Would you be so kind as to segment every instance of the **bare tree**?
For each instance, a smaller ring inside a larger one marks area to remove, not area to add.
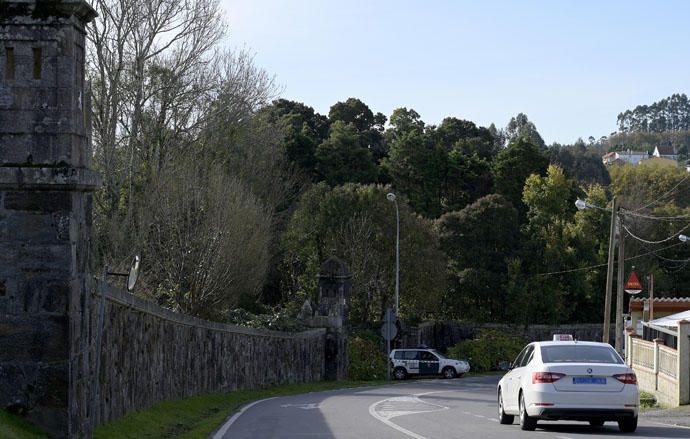
[[[217,0],[95,0],[94,7],[100,16],[91,23],[88,33],[88,76],[90,80],[93,105],[94,151],[97,165],[104,179],[104,192],[97,199],[100,203],[99,207],[109,214],[116,212],[124,200],[128,203],[142,162],[148,159],[143,169],[150,171],[151,157],[157,154],[164,156],[167,143],[161,142],[143,144],[141,135],[145,121],[155,121],[173,133],[185,133],[193,128],[207,101],[203,97],[214,89],[215,83],[205,80],[205,66],[210,62],[213,49],[225,31]]]
[[[206,318],[220,318],[225,311],[235,306],[241,294],[256,295],[263,284],[268,267],[271,232],[271,211],[237,179],[228,176],[220,166],[207,164],[197,157],[191,157],[185,165],[165,167],[145,199],[139,217],[144,238],[145,281],[157,300],[176,310]]]

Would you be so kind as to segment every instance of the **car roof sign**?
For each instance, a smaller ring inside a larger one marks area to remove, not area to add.
[[[573,336],[570,334],[554,334],[553,337],[553,341],[573,341]]]

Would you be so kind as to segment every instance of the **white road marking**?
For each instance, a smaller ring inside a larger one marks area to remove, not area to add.
[[[253,402],[244,406],[227,421],[213,436],[213,439],[222,439],[228,430],[237,419],[248,409],[255,405],[268,400],[275,399],[275,397],[271,397]]]
[[[557,439],[572,439],[572,438],[565,436],[556,436]]]
[[[435,412],[449,409],[450,407],[423,401],[418,397],[430,394],[450,392],[451,391],[438,391],[436,392],[428,392],[398,397],[388,398],[374,403],[369,406],[369,412],[371,416],[392,428],[414,439],[427,439],[427,438],[400,426],[390,420],[395,417],[415,414]],[[422,408],[422,406],[426,406],[437,407],[434,409]],[[381,410],[376,409],[380,404]]]
[[[498,423],[499,421],[498,419],[494,418],[488,418],[489,420],[490,421]]]
[[[479,418],[485,418],[485,416],[476,414],[472,415]]]
[[[677,428],[686,429],[690,429],[690,427],[675,424],[656,422],[657,421],[652,421],[651,423],[664,426],[669,426]]]
[[[283,408],[287,408],[292,407],[299,408],[305,410],[319,409],[319,404],[317,403],[310,403],[308,404],[285,404],[280,406]]]

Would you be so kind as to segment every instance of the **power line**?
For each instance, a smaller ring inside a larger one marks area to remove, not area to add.
[[[627,216],[646,219],[668,221],[685,220],[690,219],[690,215],[668,216],[655,216],[636,213],[633,211],[625,210],[621,209],[621,213]]]
[[[639,241],[648,244],[659,244],[670,241],[677,238],[680,233],[690,227],[690,223],[687,224],[675,233],[668,237],[658,241],[653,241],[647,240],[636,235],[632,233],[628,227],[621,221],[620,223],[621,227],[627,231],[630,236]]]
[[[690,264],[690,259],[684,263],[680,264],[677,265],[677,268],[671,269],[667,269],[667,273],[671,273],[671,274],[680,272],[680,271],[685,269],[689,262]]]
[[[599,264],[575,269],[559,271],[543,273],[539,273],[535,276],[545,276],[549,275],[562,274],[575,272],[589,270],[597,268],[604,267],[608,265],[607,263],[602,263],[604,264]]]
[[[690,258],[686,259],[673,259],[664,257],[659,255],[654,252],[655,256],[660,259],[667,262],[682,264],[686,264],[690,262]]]
[[[606,266],[609,265],[606,263],[584,267],[575,269],[559,271],[543,273],[536,274],[536,276],[543,276],[569,273],[589,270]],[[682,245],[682,242],[663,248],[638,255],[630,257],[624,259],[625,262],[636,259],[653,254],[656,256],[655,252],[665,250]]]
[[[677,189],[680,185],[681,184],[687,180],[690,176],[686,176],[683,178],[674,186],[665,193],[646,205],[634,210],[634,211],[631,212],[637,212],[641,210],[645,209],[660,201],[668,195],[670,194]]]

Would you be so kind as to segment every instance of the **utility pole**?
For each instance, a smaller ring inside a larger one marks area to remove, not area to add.
[[[654,318],[654,310],[653,306],[654,300],[654,280],[653,273],[650,273],[649,277],[649,281],[650,285],[649,286],[650,290],[649,307],[649,321],[653,320]]]
[[[610,235],[608,255],[607,277],[606,282],[605,300],[604,321],[602,342],[609,343],[610,333],[610,320],[612,296],[613,271],[615,242],[616,226],[618,207],[615,195],[612,201],[612,209],[610,229]]]
[[[624,246],[625,236],[622,224],[619,228],[618,257],[618,282],[616,308],[615,347],[616,351],[621,353],[623,348],[623,317],[622,315],[623,311],[624,289],[625,279],[624,281],[625,271],[625,253]]]

